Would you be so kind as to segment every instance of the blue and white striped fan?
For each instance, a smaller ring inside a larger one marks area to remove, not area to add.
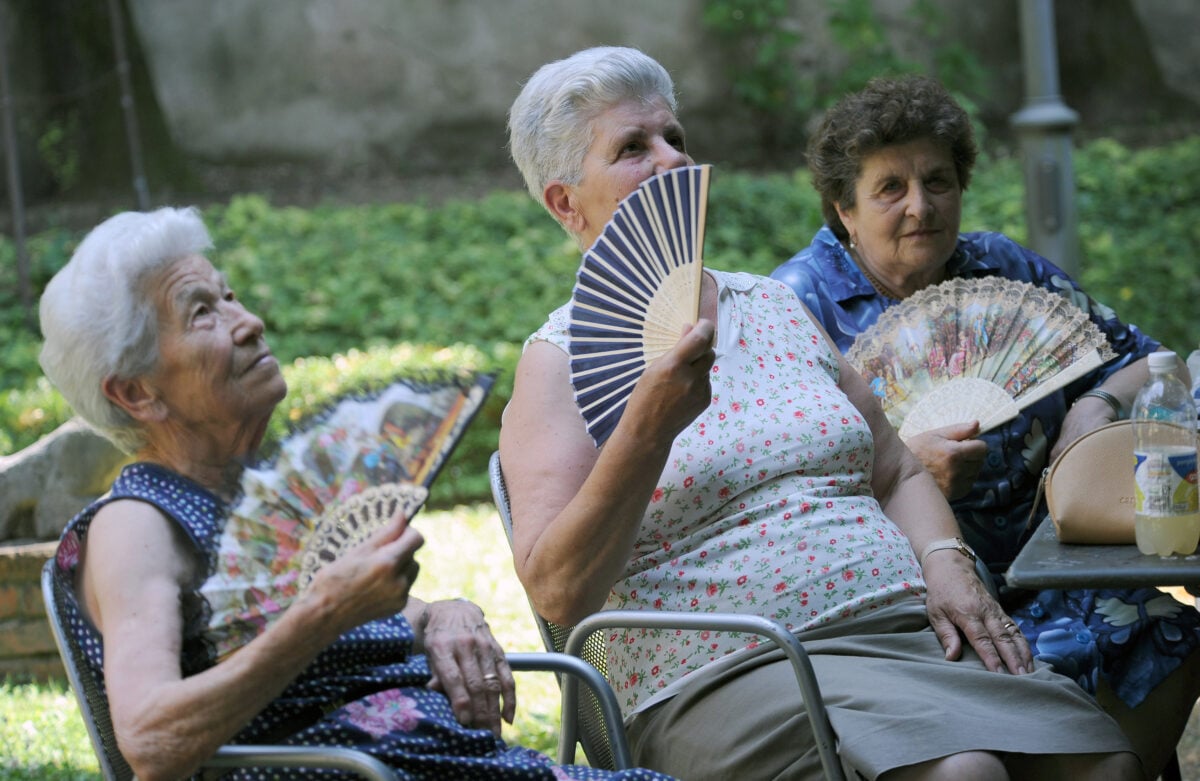
[[[695,322],[698,316],[707,197],[711,165],[680,167],[648,179],[620,203],[599,237],[584,254],[570,304],[570,379],[588,431],[598,447],[603,444],[617,424],[635,383],[648,365],[678,342],[684,326]]]

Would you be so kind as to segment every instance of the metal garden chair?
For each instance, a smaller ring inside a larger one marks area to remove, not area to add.
[[[67,590],[72,587],[58,572],[52,558],[43,567],[41,585],[46,614],[72,690],[75,696],[102,773],[106,781],[128,781],[135,776],[119,750],[110,717],[107,699],[87,662],[84,652],[64,623],[63,614]],[[341,747],[302,747],[259,745],[226,745],[201,766],[207,768],[259,767],[335,769],[352,772],[369,781],[396,781],[398,774],[383,762],[364,752]],[[621,721],[616,698],[606,678],[596,669],[577,657],[559,653],[513,653],[506,656],[513,671],[552,671],[558,675],[560,681],[583,682],[590,698],[604,706],[606,712],[613,714],[612,730],[619,733]],[[560,746],[559,755],[566,755],[566,751]],[[574,754],[573,738],[570,753]]]
[[[601,672],[606,672],[607,656],[603,630],[607,628],[643,628],[738,631],[760,635],[779,645],[793,665],[825,775],[829,781],[842,781],[845,777],[835,749],[836,740],[820,695],[819,686],[807,655],[798,639],[780,622],[753,615],[635,610],[602,611],[586,618],[573,627],[560,626],[544,620],[530,605],[546,649],[553,652],[562,651],[584,660]],[[622,724],[618,713],[615,721],[607,709],[616,705],[596,701],[588,692],[580,696],[574,681],[561,679],[563,715],[560,751],[569,746],[571,754],[559,756],[564,765],[573,760],[575,742],[581,744],[591,766],[609,769],[626,769],[634,765],[623,727],[614,731],[613,724]],[[489,474],[494,500],[510,546],[512,541],[512,520],[509,499],[498,452],[490,457]]]

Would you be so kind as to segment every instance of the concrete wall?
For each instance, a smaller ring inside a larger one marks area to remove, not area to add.
[[[664,63],[676,78],[694,150],[707,160],[742,159],[730,147],[748,143],[745,118],[730,99],[726,61],[700,23],[704,0],[497,0],[491,3],[459,0],[128,0],[160,104],[175,142],[192,154],[211,159],[315,159],[338,166],[386,165],[397,170],[451,170],[505,165],[504,114],[523,80],[542,63],[590,45],[610,43],[640,47]],[[1200,6],[1193,0],[1061,0],[1056,4],[1065,96],[1087,128],[1163,115],[1163,110],[1200,107]],[[974,52],[988,69],[992,90],[976,98],[986,118],[1001,123],[1023,104],[1018,4],[1012,0],[967,3],[939,0],[946,16],[946,44],[954,40]],[[820,0],[794,0],[793,28],[804,37],[795,66],[819,78],[837,73],[845,58],[827,33],[828,4]],[[927,59],[933,47],[910,17],[911,0],[876,0],[875,6],[897,48],[914,60]]]

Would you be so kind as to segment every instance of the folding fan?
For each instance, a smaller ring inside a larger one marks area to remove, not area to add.
[[[491,388],[493,377],[483,375],[440,383],[393,382],[380,392],[345,397],[299,425],[280,443],[274,456],[264,465],[246,468],[241,475],[240,496],[233,504],[211,564],[213,572],[199,589],[211,610],[206,634],[221,659],[258,635],[296,599],[320,568],[363,540],[399,512],[410,519],[424,503],[430,485]]]
[[[710,165],[680,167],[646,180],[620,203],[604,229],[584,255],[570,303],[570,379],[588,431],[599,447],[616,426],[633,387],[645,368],[679,341],[684,326],[697,320],[702,268],[702,256]]]
[[[1085,313],[1064,296],[1028,283],[996,277],[951,280],[926,288],[881,313],[875,324],[859,335],[846,356],[863,375],[880,398],[889,420],[904,440],[933,428],[978,419],[984,431],[1017,417],[1021,409],[1072,382],[1115,356],[1104,335]]]

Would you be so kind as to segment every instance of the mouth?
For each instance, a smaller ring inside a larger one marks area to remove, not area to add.
[[[242,374],[247,374],[257,369],[267,365],[278,366],[277,360],[270,351],[264,351],[249,362]]]

